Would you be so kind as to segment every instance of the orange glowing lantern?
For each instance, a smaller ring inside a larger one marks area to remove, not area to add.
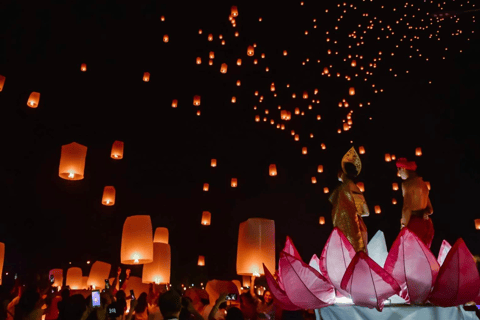
[[[324,187],[323,191],[324,191],[325,194],[328,194],[329,192],[329,188],[328,187]]]
[[[355,95],[355,88],[354,87],[350,87],[349,90],[349,95],[351,96]]]
[[[142,283],[166,284],[170,283],[171,263],[171,249],[168,243],[155,242],[153,245],[153,262],[144,264],[143,268],[142,279]]]
[[[152,227],[150,215],[137,215],[128,217],[125,221],[123,228],[121,246],[121,264],[128,264],[132,265],[149,263],[153,261],[153,250]]]
[[[40,95],[40,93],[36,92],[32,92],[29,97],[28,102],[27,100],[27,105],[31,108],[37,108],[39,103]]]
[[[302,154],[306,155],[307,153],[307,147],[303,147],[302,150]]]
[[[119,159],[123,159],[124,147],[124,142],[122,141],[114,141],[111,151],[111,158],[119,160]]]
[[[475,219],[475,228],[478,230],[480,230],[480,219]]]
[[[62,287],[63,283],[63,269],[53,269],[49,271],[49,280],[53,275],[54,281],[52,285],[54,287]]]
[[[215,159],[211,159],[211,167],[216,167],[217,165],[217,160]]]
[[[387,162],[391,162],[391,155],[387,153],[386,155],[385,153],[385,161]]]
[[[325,150],[326,148],[326,144],[324,143],[321,144],[321,149]]]
[[[308,93],[309,92],[305,91],[303,93],[303,99],[308,99]]]
[[[149,82],[150,78],[150,73],[148,72],[144,72],[143,79],[144,82]]]
[[[241,59],[237,59],[237,65],[240,66],[242,65],[242,60]]]
[[[277,176],[277,169],[275,164],[271,164],[269,167],[269,175],[272,176]]]
[[[359,149],[359,153],[361,154],[365,154],[365,148],[362,146],[360,146]]]
[[[208,36],[208,41],[213,41],[213,36],[214,35],[210,34]]]
[[[231,101],[231,103],[236,103],[236,97],[234,96],[232,96]]]
[[[224,74],[228,71],[227,70],[228,67],[226,63],[223,63],[221,66],[220,72],[223,74]]]
[[[211,223],[211,213],[208,211],[203,211],[202,216],[201,223],[202,225],[209,226]]]
[[[247,55],[249,56],[253,56],[254,54],[254,47],[252,46],[248,46],[247,51]]]
[[[178,100],[177,99],[173,99],[172,102],[172,108],[177,108],[178,104]]]
[[[169,41],[169,36],[168,35],[164,35],[163,37],[163,41],[166,43],[170,42]]]
[[[250,288],[251,284],[251,277],[247,276],[242,276],[242,286],[245,288]]]
[[[321,225],[325,225],[325,217],[323,216],[322,215],[319,219],[319,224]]]
[[[5,82],[6,78],[4,77],[6,76],[0,75],[0,92],[4,91],[3,90],[3,89]]]
[[[319,165],[317,168],[317,172],[320,173],[322,173],[324,169],[323,170],[323,165]]]
[[[209,59],[213,60],[215,57],[215,55],[213,51],[212,51],[210,52],[209,53]]]
[[[392,198],[392,204],[395,205],[397,204],[397,200],[394,198]]]
[[[317,182],[317,181],[316,177],[312,176],[314,177],[311,177],[311,182],[312,184],[316,184]]]
[[[263,263],[270,270],[276,270],[275,265],[275,225],[273,220],[258,218],[251,218],[246,221],[241,223],[240,222],[239,231],[237,253],[237,262],[236,266],[237,274],[240,275],[259,276],[264,274]]]
[[[237,86],[241,86],[241,81],[239,80],[237,80],[236,84]]]
[[[70,287],[70,289],[74,290],[78,290],[83,289],[82,282],[82,269],[78,267],[72,267],[67,270],[66,279],[66,286]]]
[[[87,149],[87,147],[82,145],[75,142],[62,146],[61,153],[60,163],[59,168],[59,176],[64,179],[69,180],[80,180],[84,178],[85,161]]]
[[[260,122],[260,116],[258,115],[255,116],[255,121],[258,122]]]
[[[96,261],[92,266],[90,270],[90,273],[87,282],[87,287],[92,286],[93,289],[101,290],[104,289],[105,284],[104,280],[109,278],[111,267],[111,265],[107,263],[100,261]]]
[[[238,10],[236,6],[232,6],[231,9],[231,14],[233,17],[237,17],[238,15]]]
[[[86,63],[82,63],[81,66],[81,70],[82,72],[86,72],[87,71],[87,67]]]
[[[352,60],[351,63],[351,67],[356,67],[356,60]]]
[[[394,191],[398,191],[399,189],[398,183],[392,183],[392,188]]]
[[[325,74],[329,74],[329,70],[326,66],[323,70],[324,75]]]
[[[204,183],[203,187],[203,191],[207,192],[208,190],[209,192],[209,184],[208,183]]]
[[[193,101],[193,105],[196,106],[200,106],[201,98],[199,95],[195,95]]]
[[[196,64],[200,65],[202,61],[201,58],[202,57],[197,57],[196,60]]]
[[[236,178],[232,178],[231,181],[231,187],[235,188],[236,187],[238,186],[238,183]]]
[[[200,266],[205,266],[205,257],[201,255],[199,255],[197,265]]]
[[[422,156],[422,149],[420,148],[416,148],[415,153],[416,156]]]
[[[295,115],[299,115],[300,114],[300,110],[297,106],[297,109],[296,107],[294,111]]]
[[[425,180],[425,184],[427,185],[428,190],[431,190],[431,186],[430,182],[426,181]]]
[[[106,206],[113,206],[115,203],[115,188],[112,186],[105,186],[104,189],[102,200],[102,204]]]
[[[164,227],[157,227],[155,231],[153,243],[169,243],[169,233],[168,228]]]
[[[380,214],[381,212],[381,207],[378,205],[377,204],[374,208],[376,214]]]
[[[358,188],[359,188],[361,192],[364,192],[365,191],[365,187],[363,182],[357,182],[356,184]]]

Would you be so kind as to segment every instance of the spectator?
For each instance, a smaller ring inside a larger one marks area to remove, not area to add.
[[[67,305],[68,300],[70,297],[70,289],[67,287],[61,291],[61,300],[57,303],[57,307],[59,312],[58,316],[58,320],[66,320],[65,313],[66,303]]]
[[[160,296],[158,304],[160,308],[163,318],[166,320],[179,319],[180,312],[182,307],[181,298],[174,290],[170,290]]]
[[[148,293],[142,292],[138,298],[137,305],[135,308],[135,320],[148,320],[148,307],[147,298],[147,294]]]
[[[243,314],[241,310],[239,308],[235,307],[232,307],[228,309],[225,320],[244,320]]]
[[[14,320],[42,320],[43,310],[41,309],[42,301],[39,294],[35,288],[30,287],[23,292],[15,308],[14,316]]]

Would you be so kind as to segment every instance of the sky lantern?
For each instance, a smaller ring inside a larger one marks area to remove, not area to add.
[[[232,178],[231,181],[231,187],[237,187],[238,185],[237,178]]]
[[[247,51],[247,55],[249,56],[253,56],[254,54],[254,47],[252,46],[248,46]]]
[[[196,64],[200,65],[202,61],[201,58],[202,57],[197,57],[196,60]]]
[[[29,97],[28,102],[27,100],[27,105],[31,108],[37,108],[39,103],[40,97],[40,93],[36,92],[32,92]]]
[[[377,204],[374,208],[376,214],[380,214],[381,212],[381,207],[378,205]]]
[[[297,109],[296,107],[294,111],[295,115],[299,115],[300,114],[300,110],[297,106]]]
[[[153,262],[144,264],[143,268],[142,277],[142,283],[166,284],[170,283],[171,263],[171,248],[168,243],[155,242],[153,245]]]
[[[349,95],[351,96],[355,95],[355,88],[354,87],[350,87],[349,90]]]
[[[6,78],[4,77],[6,76],[0,75],[0,92],[4,91],[3,90],[3,89],[5,82]]]
[[[328,187],[324,187],[323,191],[324,191],[325,194],[328,194],[329,192],[329,188]]]
[[[208,192],[209,190],[209,184],[208,183],[204,183],[203,187],[203,191]]]
[[[178,100],[177,99],[173,99],[172,102],[172,108],[177,108],[178,104]]]
[[[324,143],[321,144],[321,149],[325,150],[326,148],[326,144]]]
[[[237,65],[240,66],[242,65],[242,59],[237,59]]]
[[[255,121],[258,122],[260,122],[260,116],[258,115],[255,116]]]
[[[70,287],[70,289],[74,290],[78,290],[83,289],[82,282],[82,269],[78,267],[72,267],[67,270],[66,279],[66,286]]]
[[[2,279],[4,263],[5,251],[5,244],[2,242],[0,242],[0,285],[2,285]]]
[[[87,287],[93,286],[91,287],[95,290],[100,290],[104,289],[105,285],[105,279],[108,279],[110,274],[111,266],[109,263],[104,262],[100,261],[96,261],[92,266],[90,270],[90,273],[87,282]]]
[[[386,155],[385,153],[385,161],[387,162],[391,162],[392,158],[391,160],[391,155],[387,153]]]
[[[208,36],[208,41],[213,41],[213,36],[214,35],[210,34]]]
[[[216,167],[217,165],[217,160],[215,159],[211,159],[211,167]]]
[[[275,265],[275,225],[273,220],[258,218],[251,218],[246,221],[239,224],[239,228],[236,270],[238,275],[259,276],[264,274],[263,263],[270,270],[276,270]]]
[[[231,14],[233,17],[237,17],[238,15],[238,11],[237,6],[232,6],[231,9]]]
[[[351,63],[351,67],[356,67],[356,60],[352,60]]]
[[[316,184],[317,182],[317,180],[315,176],[311,177],[311,182],[312,184]]]
[[[203,211],[202,216],[201,223],[202,225],[209,226],[211,223],[211,213],[208,211]]]
[[[397,200],[394,198],[392,198],[392,204],[395,205],[397,204]]]
[[[200,266],[205,266],[205,257],[201,255],[199,255],[197,265]]]
[[[144,82],[149,82],[150,80],[150,73],[148,72],[144,72],[143,79]]]
[[[323,216],[322,215],[319,219],[319,224],[321,225],[325,225],[325,217]]]
[[[200,106],[201,97],[199,95],[195,95],[193,101],[193,105],[196,106]]]
[[[122,141],[114,141],[111,151],[111,158],[114,159],[118,160],[123,159],[124,147],[124,142]]]
[[[359,188],[361,192],[364,192],[365,191],[365,187],[363,182],[357,182],[356,184],[358,188]]]
[[[275,164],[271,164],[269,167],[269,175],[272,176],[277,176],[277,169]]]
[[[309,92],[305,91],[303,93],[303,99],[308,99],[308,93]]]
[[[69,180],[81,180],[84,178],[85,160],[87,151],[87,147],[82,145],[75,142],[62,146],[61,151],[61,155],[59,169],[59,176],[64,179]]]
[[[224,74],[227,73],[227,69],[228,67],[226,63],[222,63],[221,67],[220,72]]]
[[[212,59],[212,61],[215,57],[215,55],[213,51],[210,51],[209,54],[209,59]]]
[[[54,287],[62,287],[63,283],[63,269],[53,269],[49,271],[49,280],[53,275],[54,281],[52,285]]]
[[[283,53],[284,56],[287,56],[288,53],[287,50],[284,50]]]
[[[121,264],[128,264],[132,265],[149,263],[153,261],[153,250],[152,227],[150,215],[135,215],[126,218],[123,228],[121,246]]]
[[[157,227],[155,231],[153,243],[169,243],[169,233],[168,228],[164,227]]]
[[[359,153],[361,154],[365,154],[365,148],[362,146],[360,146],[359,149]]]
[[[236,84],[237,86],[241,86],[241,80],[237,80]]]
[[[168,35],[164,35],[163,37],[163,41],[166,43],[170,42],[169,41],[169,36]]]
[[[329,74],[329,69],[326,67],[324,67],[323,72],[325,74]]]
[[[115,188],[112,186],[105,186],[104,189],[102,200],[102,204],[106,206],[113,206],[115,203]]]
[[[307,148],[308,147],[303,147],[302,150],[302,154],[306,155],[308,151]]]
[[[415,153],[416,156],[422,156],[422,149],[420,148],[416,148]]]
[[[324,165],[318,165],[317,170],[318,173],[322,173],[324,169],[323,166]]]
[[[87,67],[86,63],[82,63],[81,66],[81,70],[82,72],[86,72],[87,71]]]
[[[394,191],[398,191],[399,190],[399,186],[398,183],[392,183],[392,188]]]
[[[475,226],[476,230],[480,230],[480,219],[475,219]]]
[[[231,101],[231,103],[236,103],[236,97],[234,96],[232,96]]]

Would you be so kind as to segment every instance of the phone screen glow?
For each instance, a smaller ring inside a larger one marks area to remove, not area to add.
[[[99,307],[100,305],[100,292],[98,291],[92,291],[92,306],[95,307]]]

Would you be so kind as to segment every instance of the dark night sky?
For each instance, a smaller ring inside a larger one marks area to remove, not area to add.
[[[422,147],[424,156],[416,159],[420,174],[430,183],[436,235],[431,249],[436,256],[443,238],[453,244],[461,236],[474,255],[480,253],[479,232],[475,230],[473,220],[480,217],[477,207],[480,147],[476,110],[480,104],[480,30],[471,13],[439,22],[425,14],[439,10],[437,3],[389,4],[384,1],[355,2],[356,10],[337,2],[263,1],[212,2],[106,1],[73,1],[53,0],[30,3],[5,0],[0,3],[0,74],[7,78],[0,96],[2,151],[0,240],[6,244],[5,272],[31,273],[60,267],[79,266],[88,274],[87,259],[119,264],[121,233],[126,216],[149,213],[154,227],[169,227],[172,250],[172,282],[184,280],[187,274],[194,280],[200,275],[226,280],[235,277],[236,247],[239,223],[253,216],[275,219],[277,255],[287,235],[291,236],[304,260],[320,253],[331,230],[330,205],[322,188],[334,189],[341,157],[353,145],[366,147],[360,181],[365,182],[365,196],[373,215],[364,219],[371,238],[379,229],[385,232],[388,247],[398,235],[402,192],[393,192],[390,185],[398,180],[394,163],[384,162],[384,153],[413,158],[416,147]],[[61,145],[74,141],[88,147],[84,180],[71,182],[57,177]],[[115,207],[100,205],[104,185],[115,185],[117,195]],[[119,162],[109,158],[113,140],[125,141],[125,158]],[[336,134],[349,110],[354,110],[352,130]],[[471,9],[473,1],[449,1],[444,10]],[[25,104],[32,90],[42,93],[38,109],[30,109]],[[284,132],[268,122],[254,122],[255,114],[286,125]],[[236,29],[228,20],[231,5],[239,6]],[[212,226],[200,226],[201,211],[212,212]],[[300,99],[303,91],[322,102],[307,110],[310,100]],[[292,121],[281,121],[278,105],[292,112]],[[350,67],[349,54],[364,56],[356,62],[366,70]],[[355,46],[359,40],[347,36],[355,30],[359,36],[366,30],[363,46]],[[202,95],[199,118],[192,103],[193,95]],[[207,267],[200,269],[196,265],[198,254],[205,255]],[[268,177],[268,165],[277,164],[278,177]],[[247,46],[256,43],[255,57],[246,56]],[[332,77],[321,76],[324,67],[331,65]],[[215,51],[214,65],[208,66],[208,52]],[[239,188],[230,188],[230,178],[238,177]],[[349,109],[337,107],[340,100],[348,99]],[[145,70],[151,73],[150,83],[141,81]],[[228,73],[220,74],[220,63],[228,63]],[[294,142],[290,130],[300,133],[300,142]],[[274,98],[269,86],[274,81],[278,97]],[[210,168],[210,158],[218,159],[218,168]],[[354,98],[347,95],[350,86],[357,88]],[[326,216],[326,226],[317,224],[320,215]],[[383,207],[380,215],[373,214],[375,204]],[[202,192],[203,182],[210,183],[210,192]],[[265,99],[260,103],[254,93],[257,89]],[[325,173],[316,173],[317,165],[324,164]],[[80,63],[87,63],[88,72],[80,72]],[[179,101],[178,109],[171,108],[172,98]],[[293,115],[297,106],[306,116]],[[318,184],[310,184],[311,176],[317,176]],[[134,267],[134,275],[141,276],[141,268]],[[202,65],[195,65],[196,56],[202,57]],[[300,154],[303,146],[308,147],[308,155]],[[208,33],[214,34],[214,41],[207,42]],[[170,42],[163,43],[164,34],[169,34]],[[390,203],[393,196],[400,202],[395,206]],[[368,67],[379,56],[376,68]],[[374,72],[365,82],[365,71]],[[240,67],[235,64],[239,57],[244,62]],[[222,47],[219,33],[227,42]],[[374,28],[365,29],[371,19]],[[394,34],[381,27],[391,26]],[[229,102],[236,95],[237,104]]]

